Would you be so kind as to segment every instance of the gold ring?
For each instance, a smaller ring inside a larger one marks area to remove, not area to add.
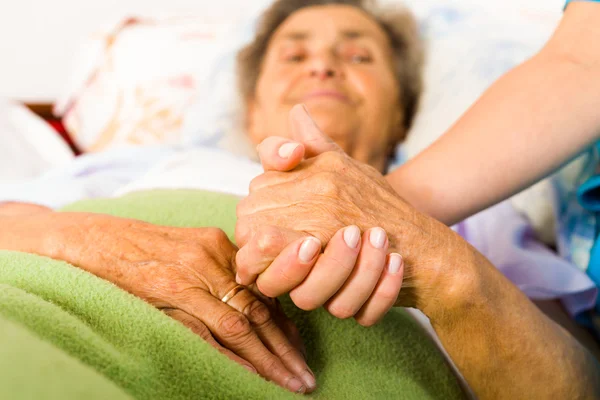
[[[245,289],[245,287],[241,285],[237,285],[229,291],[221,300],[223,302],[227,304],[232,298],[240,292]]]

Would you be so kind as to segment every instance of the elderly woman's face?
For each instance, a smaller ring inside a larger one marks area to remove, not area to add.
[[[383,170],[391,147],[401,134],[403,117],[400,112],[398,85],[394,75],[391,49],[386,35],[377,22],[355,7],[340,5],[328,5],[303,8],[290,16],[277,30],[271,38],[258,81],[255,96],[248,104],[248,128],[251,139],[256,143],[269,136],[291,136],[287,113],[295,104],[304,103],[321,129],[334,140],[351,156]]]

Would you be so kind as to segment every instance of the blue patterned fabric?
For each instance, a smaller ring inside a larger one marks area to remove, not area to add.
[[[567,0],[565,5],[565,9],[567,7],[569,3],[577,1],[587,1],[596,2],[600,2],[600,0]]]
[[[557,226],[557,245],[560,254],[583,271],[600,287],[600,248],[599,244],[600,220],[600,142],[585,151],[582,155],[559,171],[553,178],[556,200]],[[581,322],[591,326],[591,315],[583,314],[578,317]],[[600,301],[596,300],[596,313],[600,312]]]
[[[600,141],[585,151],[579,158],[556,174],[553,180],[556,195],[557,227],[557,243],[560,254],[587,274],[593,280],[597,287],[600,287],[600,156]],[[578,318],[581,322],[595,329],[596,333],[599,333],[598,327],[593,322],[600,313],[600,297],[596,303],[595,310],[589,313],[581,314]],[[600,0],[566,0],[565,9],[572,1],[585,1],[600,2]]]

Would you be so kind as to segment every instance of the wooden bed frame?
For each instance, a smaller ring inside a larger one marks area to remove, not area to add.
[[[46,120],[57,120],[60,119],[53,114],[53,104],[49,103],[25,103],[25,106],[34,113],[40,117]]]

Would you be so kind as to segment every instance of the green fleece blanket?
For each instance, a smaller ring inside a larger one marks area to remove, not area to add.
[[[0,251],[0,399],[7,399],[253,399],[297,397],[249,372],[230,361],[184,327],[151,306],[109,283],[65,263],[28,254]],[[461,390],[451,371],[430,339],[405,312],[398,310],[389,314],[382,323],[370,328],[362,328],[352,320],[337,320],[321,310],[308,313],[297,309],[285,299],[283,308],[299,327],[307,348],[309,365],[315,373],[320,387],[311,397],[331,399],[447,399],[462,398]],[[158,224],[185,227],[218,226],[233,236],[236,198],[224,195],[197,191],[159,191],[134,194],[118,199],[81,202],[69,207],[68,211],[91,211],[139,219]]]

